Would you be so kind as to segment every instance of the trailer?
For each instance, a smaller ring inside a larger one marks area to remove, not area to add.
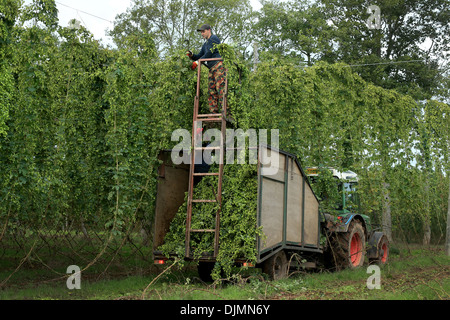
[[[254,180],[257,185],[257,204],[255,214],[258,227],[262,228],[264,236],[259,236],[254,240],[257,247],[256,267],[261,267],[273,280],[287,276],[289,259],[295,252],[300,256],[311,254],[323,254],[323,248],[321,244],[321,217],[319,211],[319,202],[310,185],[309,181],[296,156],[287,152],[267,146],[258,146],[257,175]],[[185,194],[189,188],[189,172],[190,166],[185,164],[175,165],[171,158],[171,151],[167,150],[160,153],[162,164],[159,169],[154,226],[154,238],[153,245],[155,262],[162,264],[167,258],[157,249],[164,243],[164,239],[179,208],[185,201]],[[203,255],[199,260],[199,273],[206,278],[215,262],[215,254]],[[246,260],[237,260],[236,264],[244,264]],[[220,237],[218,243],[220,251]]]
[[[261,228],[263,235],[256,235],[253,243],[256,254],[251,260],[273,279],[279,279],[287,276],[294,257],[302,257],[294,260],[304,267],[314,267],[319,264],[336,269],[362,267],[367,257],[370,263],[386,264],[388,260],[389,243],[385,234],[371,226],[369,217],[353,212],[342,213],[338,216],[325,212],[321,212],[319,200],[313,191],[310,181],[299,160],[294,154],[260,143],[256,146],[247,146],[256,150],[254,186],[257,194],[252,198],[257,204],[252,206],[257,228]],[[212,269],[220,251],[221,235],[221,210],[224,203],[222,182],[224,174],[225,158],[229,151],[237,151],[233,143],[230,148],[227,139],[227,97],[228,83],[226,79],[221,114],[200,114],[200,83],[202,62],[222,59],[205,59],[199,61],[197,81],[197,94],[195,98],[189,161],[176,164],[173,160],[173,150],[160,151],[160,163],[154,221],[154,232],[153,251],[155,263],[164,264],[167,259],[176,253],[165,255],[158,249],[163,245],[172,223],[180,207],[186,202],[186,210],[184,251],[186,260],[197,260],[200,277],[209,280]],[[214,227],[197,229],[192,226],[192,218],[195,213],[194,204],[212,204],[217,204]],[[206,177],[218,177],[218,186],[214,199],[194,199],[195,181]],[[213,250],[204,253],[199,257],[192,256],[191,235],[200,233],[212,233]],[[214,172],[197,165],[198,156],[214,149],[219,160],[218,171]],[[220,133],[215,145],[202,145],[201,139],[205,123],[209,125],[218,124]],[[234,260],[236,264],[248,264],[248,256]],[[347,198],[343,195],[343,202]]]

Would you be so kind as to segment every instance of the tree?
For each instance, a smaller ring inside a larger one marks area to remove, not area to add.
[[[333,25],[333,38],[336,43],[337,60],[356,65],[364,64],[364,66],[354,68],[364,79],[388,89],[396,89],[400,92],[410,95],[416,99],[430,98],[435,94],[445,67],[440,63],[448,63],[448,47],[450,39],[449,9],[447,0],[428,0],[424,1],[406,0],[372,1],[370,5],[377,5],[381,12],[381,29],[369,29],[367,21],[370,17],[368,10],[368,2],[363,0],[348,1],[344,0],[320,0],[326,19]],[[400,61],[406,61],[406,63],[396,63]]]
[[[249,0],[197,0],[196,5],[198,9],[197,17],[195,19],[197,24],[209,23],[213,28],[213,32],[219,35],[220,38],[223,42],[231,44],[241,49],[247,48],[251,42],[252,35],[251,32],[251,26],[253,15],[253,11]]]
[[[430,244],[431,233],[430,208],[433,197],[431,190],[436,190],[435,186],[430,183],[430,175],[439,173],[442,174],[446,173],[447,178],[449,178],[450,172],[449,156],[450,152],[450,126],[449,122],[450,112],[450,108],[448,104],[441,103],[436,101],[430,100],[420,109],[423,121],[418,125],[419,137],[420,141],[419,148],[421,152],[423,167],[426,177],[425,194],[426,192],[427,209],[424,227],[424,244]]]
[[[58,11],[54,0],[33,0],[32,3],[24,7],[21,17],[22,21],[30,21],[34,27],[41,26],[46,29],[54,31],[57,27],[58,23]]]
[[[194,22],[190,19],[194,14],[196,9],[190,1],[182,0],[173,0],[169,1],[159,0],[133,0],[132,5],[127,11],[117,16],[113,28],[109,33],[113,38],[116,44],[120,47],[124,44],[124,38],[131,35],[149,35],[154,39],[156,46],[160,52],[169,52],[174,50],[178,46],[182,45],[184,40],[190,38],[190,34],[194,33]]]
[[[300,61],[306,61],[307,65],[311,66],[313,62],[321,59],[331,54],[332,48],[331,37],[331,29],[326,22],[325,17],[318,5],[307,0],[299,1],[281,2],[274,0],[262,1],[263,6],[257,16],[257,21],[254,25],[254,31],[257,36],[262,49],[270,51],[274,53],[292,57]]]
[[[242,44],[246,43],[248,25],[250,21],[252,11],[248,0],[212,0],[208,1],[202,0],[191,1],[185,0],[133,0],[132,7],[128,8],[126,12],[117,16],[114,27],[109,33],[119,47],[123,45],[123,40],[128,35],[149,35],[154,39],[157,50],[160,56],[166,56],[180,49],[189,49],[188,44],[192,47],[201,46],[201,38],[196,31],[198,27],[205,23],[209,23],[213,28],[213,32],[217,33],[223,41],[233,42]]]
[[[10,60],[13,53],[11,46],[12,36],[11,37],[12,30],[18,14],[19,4],[19,0],[2,0],[0,3],[0,135],[5,134],[7,129],[5,123],[8,118],[9,114],[10,103],[12,99],[13,83],[10,66]]]

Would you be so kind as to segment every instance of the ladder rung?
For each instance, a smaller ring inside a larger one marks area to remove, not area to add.
[[[225,149],[228,151],[233,150],[258,150],[258,147],[251,147],[237,148],[239,147],[233,148],[229,147]]]
[[[207,118],[212,117],[221,118],[222,116],[222,114],[220,113],[215,113],[211,114],[199,114],[198,113],[197,118]]]
[[[194,176],[218,176],[221,174],[219,173],[194,173]]]
[[[212,114],[210,115],[198,115],[196,119],[196,121],[207,122],[221,122],[225,120],[225,118],[220,114]]]
[[[214,200],[192,200],[193,203],[215,203],[218,201]]]
[[[191,232],[198,233],[214,233],[217,231],[214,229],[191,229]]]
[[[222,148],[220,147],[197,147],[193,149],[197,150],[219,150]]]

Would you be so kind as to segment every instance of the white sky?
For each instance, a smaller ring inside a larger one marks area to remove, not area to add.
[[[73,19],[79,20],[83,26],[93,33],[95,39],[99,40],[102,39],[104,44],[112,44],[111,39],[106,36],[106,29],[112,29],[115,18],[118,14],[125,12],[127,8],[131,5],[132,0],[79,0],[75,1],[65,0],[56,0],[57,7],[59,11],[59,24],[62,26],[68,26],[69,21]],[[262,7],[258,0],[249,0],[255,10],[258,10]],[[24,4],[28,4],[32,3],[32,0],[24,0]],[[94,17],[90,15],[98,16]],[[83,13],[85,12],[90,14]]]

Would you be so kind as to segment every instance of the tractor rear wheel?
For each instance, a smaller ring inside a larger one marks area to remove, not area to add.
[[[351,221],[351,222],[347,232],[337,234],[336,248],[335,252],[337,256],[336,259],[338,269],[339,268],[350,268],[352,269],[360,267],[364,264],[365,254],[366,250],[365,245],[365,234],[364,229],[360,221],[356,220]]]
[[[377,252],[377,258],[373,259],[369,259],[371,263],[375,263],[382,266],[383,265],[387,264],[389,256],[389,242],[386,236],[384,235],[383,235],[378,243]]]

